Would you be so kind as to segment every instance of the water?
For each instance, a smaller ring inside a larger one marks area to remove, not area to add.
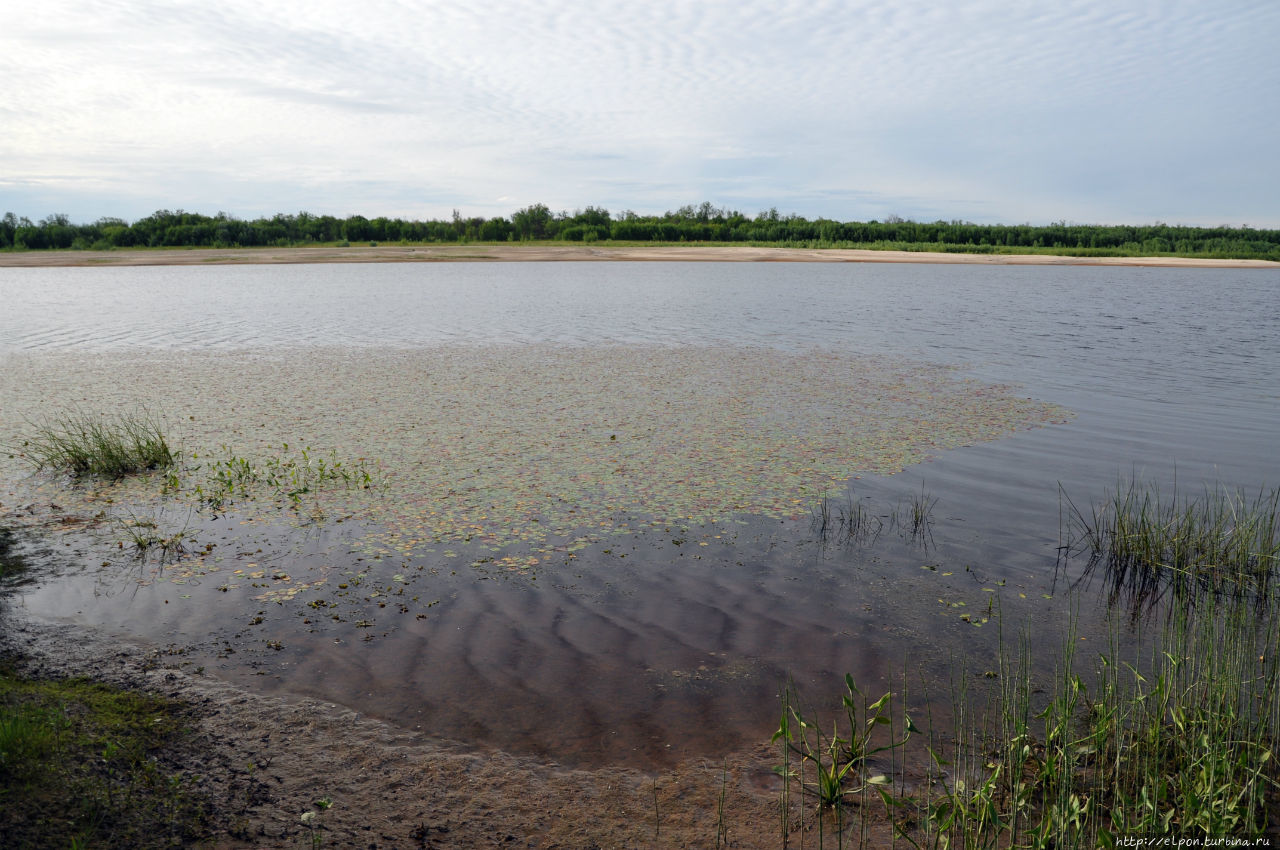
[[[29,615],[80,622],[161,643],[185,642],[213,671],[265,689],[322,696],[434,734],[581,763],[624,761],[643,766],[750,745],[769,733],[779,682],[789,673],[819,694],[848,670],[863,682],[889,681],[905,668],[943,677],[958,652],[980,664],[994,637],[958,620],[957,609],[981,618],[983,600],[998,593],[1009,619],[1035,618],[1049,636],[1068,613],[1066,586],[1079,575],[1059,562],[1061,491],[1087,505],[1126,475],[1191,490],[1219,484],[1248,491],[1280,484],[1280,272],[1075,267],[747,264],[475,264],[424,264],[0,270],[0,369],[110,357],[268,359],[346,350],[352,358],[445,347],[619,345],[887,355],[960,367],[966,374],[1075,411],[1070,421],[951,451],[892,477],[861,476],[848,492],[887,519],[914,492],[937,497],[931,547],[889,531],[872,547],[826,547],[810,532],[807,509],[796,520],[742,517],[730,527],[654,530],[594,544],[524,582],[477,575],[435,555],[417,553],[394,568],[422,572],[411,593],[443,602],[385,626],[387,614],[372,600],[342,622],[263,609],[263,624],[226,623],[227,593],[214,581],[139,586],[120,564],[88,583],[78,568],[22,594]],[[351,566],[367,528],[329,524],[301,541],[289,527],[258,526],[254,545],[293,571]],[[233,521],[196,519],[202,539],[244,548],[247,533]],[[183,594],[207,605],[180,608]]]

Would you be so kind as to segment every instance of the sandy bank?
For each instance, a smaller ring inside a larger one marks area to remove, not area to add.
[[[165,265],[327,263],[457,261],[464,262],[633,261],[943,263],[1001,265],[1074,265],[1278,269],[1280,263],[1255,260],[1230,260],[1165,257],[1109,257],[1085,258],[1032,254],[964,254],[846,249],[769,248],[742,246],[599,247],[584,245],[507,244],[503,245],[473,245],[313,247],[218,249],[149,249],[105,251],[39,251],[0,253],[0,267],[121,266]]]

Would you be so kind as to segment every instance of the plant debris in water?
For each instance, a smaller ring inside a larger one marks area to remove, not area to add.
[[[833,352],[619,345],[587,347],[526,345],[388,350],[313,349],[231,353],[75,354],[10,355],[12,367],[0,371],[0,395],[13,401],[0,416],[0,441],[55,404],[91,404],[104,411],[136,408],[138,387],[145,387],[147,407],[163,411],[185,453],[212,459],[229,446],[235,457],[269,459],[285,443],[312,447],[317,456],[338,449],[362,474],[376,462],[380,487],[338,487],[307,495],[327,515],[356,515],[381,529],[363,541],[371,553],[456,555],[464,545],[489,569],[525,571],[614,534],[640,533],[652,524],[688,526],[726,521],[738,514],[785,518],[805,515],[812,501],[857,474],[891,474],[951,448],[1001,437],[1017,429],[1063,420],[1063,409],[1017,396],[1009,388],[960,378],[952,368]],[[110,498],[137,503],[156,498],[155,482],[124,481]]]

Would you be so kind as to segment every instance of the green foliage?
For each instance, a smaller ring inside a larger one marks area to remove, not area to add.
[[[416,243],[502,242],[514,240],[617,241],[652,243],[727,243],[812,248],[855,248],[976,253],[1040,253],[1087,257],[1175,255],[1209,258],[1280,259],[1280,230],[1262,230],[1246,227],[1192,227],[1159,223],[1138,226],[1086,225],[1061,221],[1046,225],[983,225],[962,221],[915,222],[891,216],[884,221],[846,222],[780,214],[773,208],[752,217],[704,203],[646,217],[627,210],[615,216],[606,209],[591,206],[574,212],[554,212],[542,203],[530,204],[506,218],[465,217],[455,210],[450,221],[413,221],[355,215],[345,219],[302,212],[244,221],[222,212],[212,216],[182,211],[160,210],[131,224],[115,218],[103,218],[91,224],[73,225],[65,214],[52,215],[38,222],[8,212],[0,221],[0,249],[102,249],[134,247],[241,247],[383,242]]]
[[[782,762],[775,770],[783,779],[784,787],[781,807],[783,845],[787,844],[789,829],[789,796],[793,785],[799,789],[802,798],[812,799],[816,807],[814,818],[818,826],[820,847],[827,814],[834,818],[836,834],[843,840],[845,811],[854,804],[864,811],[873,794],[890,806],[890,781],[885,775],[873,774],[867,769],[870,756],[902,749],[916,728],[908,716],[897,726],[891,718],[892,694],[886,693],[873,702],[858,688],[851,676],[845,675],[846,692],[842,699],[842,718],[834,721],[830,735],[825,735],[819,725],[805,718],[794,685],[789,683],[782,696],[783,708],[779,726],[771,741],[780,745]]]
[[[65,471],[75,476],[98,476],[114,478],[172,466],[175,456],[158,424],[146,414],[124,414],[113,417],[97,417],[86,413],[70,412],[35,426],[33,432],[10,450],[39,470]]]
[[[370,489],[382,485],[382,472],[364,458],[348,461],[340,459],[335,451],[323,454],[306,447],[291,453],[286,442],[279,453],[258,461],[236,454],[227,446],[222,446],[223,456],[201,458],[196,454],[165,479],[168,491],[189,490],[198,502],[217,511],[226,508],[237,500],[263,494],[287,500],[292,508],[300,508],[303,496],[328,488],[351,489]],[[205,474],[202,482],[192,476],[202,469]]]

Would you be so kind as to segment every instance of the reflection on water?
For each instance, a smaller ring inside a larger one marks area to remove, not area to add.
[[[90,403],[78,381],[99,349],[149,365],[119,389],[123,397],[180,396],[192,362],[221,363],[255,377],[240,384],[192,379],[186,392],[225,418],[183,426],[204,442],[260,446],[287,438],[280,425],[353,442],[393,429],[376,399],[393,390],[358,378],[363,359],[412,359],[443,343],[465,362],[484,346],[575,346],[583,359],[602,344],[673,349],[654,361],[678,365],[726,351],[723,373],[732,379],[734,358],[762,364],[761,349],[805,359],[817,348],[854,361],[868,353],[962,365],[982,381],[1019,383],[1023,394],[1077,411],[1071,420],[963,447],[894,475],[852,480],[850,494],[884,517],[922,491],[938,499],[929,549],[889,532],[872,546],[822,546],[809,531],[809,503],[763,515],[676,516],[672,491],[625,505],[626,525],[572,542],[550,534],[535,571],[511,574],[497,566],[519,540],[482,540],[388,539],[388,527],[330,520],[299,531],[290,523],[196,516],[192,530],[204,573],[109,553],[97,579],[86,582],[82,563],[20,598],[27,611],[189,647],[191,663],[269,689],[322,696],[430,733],[579,763],[616,762],[651,765],[753,744],[772,731],[780,685],[789,673],[814,693],[835,692],[845,671],[871,688],[900,675],[944,675],[958,657],[979,671],[997,639],[984,614],[998,604],[1011,628],[1032,618],[1051,650],[1069,613],[1059,561],[1060,489],[1086,503],[1130,473],[1196,488],[1202,480],[1249,488],[1280,481],[1274,427],[1280,390],[1280,328],[1273,273],[1131,269],[628,264],[489,266],[479,265],[0,271],[0,294],[13,308],[0,318],[5,428],[14,429],[14,400],[30,396],[22,377],[41,374],[57,403]],[[766,404],[783,423],[804,399],[829,407],[837,434],[856,405],[814,372]],[[293,393],[292,366],[301,353],[367,405],[334,410]],[[609,452],[641,422],[591,433]],[[544,481],[554,451],[516,474]],[[1081,636],[1096,626],[1094,600],[1081,606]],[[281,605],[268,592],[305,583],[309,587]],[[509,435],[525,456],[526,430],[513,418]],[[714,467],[741,438],[724,431]],[[476,398],[499,398],[504,390],[478,382]],[[714,409],[700,439],[716,441]],[[468,482],[480,494],[503,477]],[[661,433],[663,418],[636,416]],[[946,382],[920,395],[945,398]],[[375,456],[405,444],[386,439]]]

